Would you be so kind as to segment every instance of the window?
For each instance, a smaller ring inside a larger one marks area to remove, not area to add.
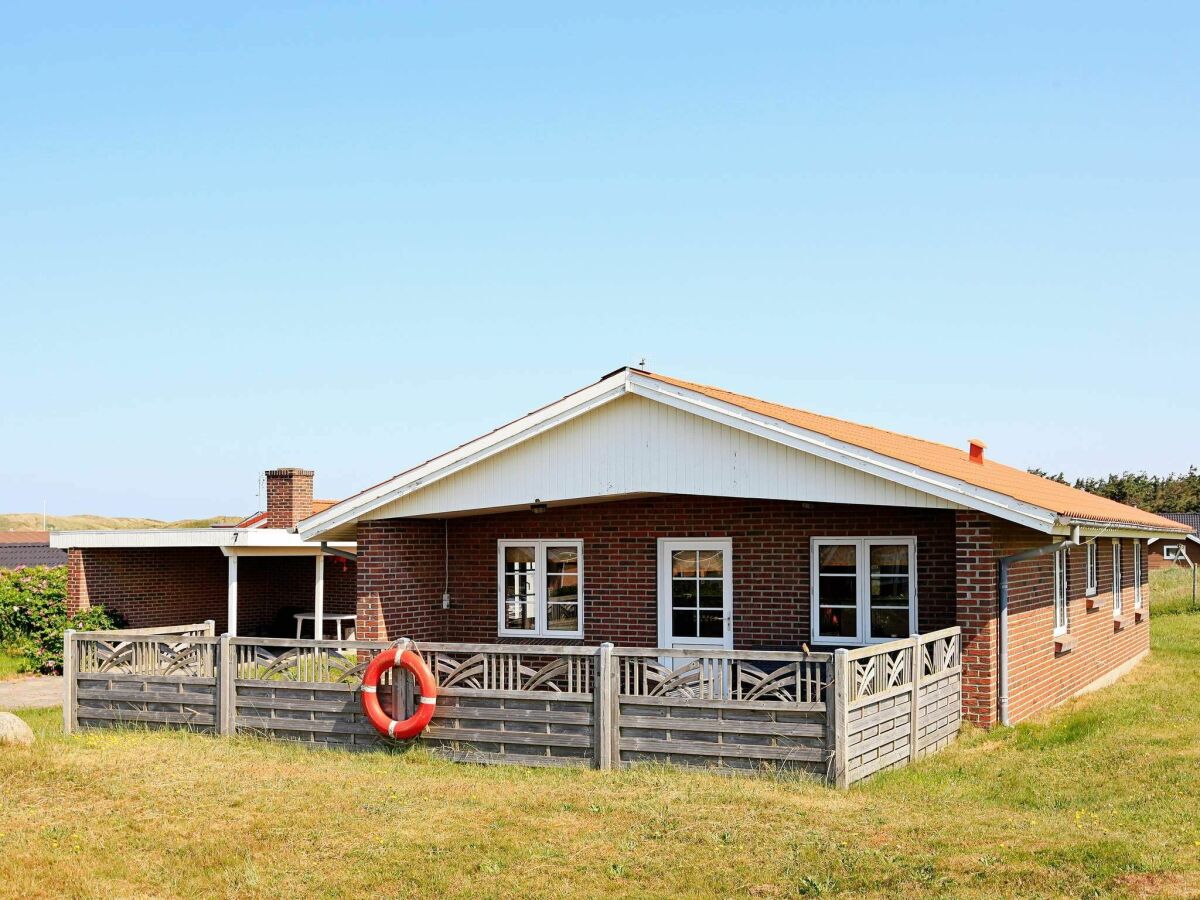
[[[725,582],[724,550],[705,548],[695,549],[675,549],[671,555],[671,635],[676,638],[722,638],[725,632],[724,613]]]
[[[1113,611],[1114,617],[1118,617],[1122,614],[1123,608],[1122,596],[1121,545],[1118,539],[1113,541]]]
[[[1142,566],[1142,546],[1140,540],[1136,540],[1133,545],[1133,569],[1134,591],[1134,609],[1141,609],[1143,605]]]
[[[1180,545],[1164,545],[1162,555],[1165,560],[1178,560],[1180,557]]]
[[[1064,635],[1068,630],[1068,590],[1069,550],[1065,550],[1054,554],[1054,611],[1055,615],[1054,628],[1054,635]]]
[[[522,541],[499,541],[498,630],[501,635],[522,636],[583,637],[583,597],[582,542],[574,540]]]
[[[908,636],[916,631],[916,589],[915,566],[916,542],[914,538],[818,538],[812,540],[812,633],[814,642],[851,644],[880,642]]]
[[[1097,569],[1098,569],[1097,560],[1098,553],[1095,541],[1094,540],[1087,543],[1086,548],[1086,577],[1085,592],[1086,596],[1092,596],[1096,594],[1098,586]]]

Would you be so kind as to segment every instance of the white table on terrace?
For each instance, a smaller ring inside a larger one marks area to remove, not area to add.
[[[304,622],[308,621],[313,623],[314,638],[323,640],[324,622],[333,622],[336,626],[336,640],[343,640],[343,621],[351,623],[349,631],[353,633],[356,614],[327,614],[323,616],[323,623],[318,636],[315,621],[315,613],[298,613],[293,616],[296,621],[296,638],[300,639]]]

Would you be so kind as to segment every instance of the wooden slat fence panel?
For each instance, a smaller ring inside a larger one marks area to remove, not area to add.
[[[658,762],[741,771],[800,769],[846,785],[941,748],[954,739],[962,720],[960,635],[957,629],[835,654],[776,651],[688,650],[537,645],[425,643],[419,647],[440,686],[434,718],[419,744],[447,758],[474,762],[609,767]],[[246,733],[322,746],[369,748],[386,743],[362,714],[359,686],[368,661],[387,643],[216,637],[183,626],[158,632],[66,634],[64,723],[68,729],[131,723],[233,734]],[[383,707],[399,720],[412,712],[414,687],[406,672],[386,672],[379,694]]]

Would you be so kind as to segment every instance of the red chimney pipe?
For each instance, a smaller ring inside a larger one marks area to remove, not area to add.
[[[973,438],[969,440],[969,458],[970,462],[982,465],[984,461],[984,453],[986,445],[981,439]]]

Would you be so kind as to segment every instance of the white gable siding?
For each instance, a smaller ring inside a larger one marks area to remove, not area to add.
[[[382,506],[364,517],[370,519],[425,515],[526,505],[538,498],[544,501],[608,497],[640,493],[671,493],[956,509],[956,504],[641,397],[626,395],[530,440]]]

